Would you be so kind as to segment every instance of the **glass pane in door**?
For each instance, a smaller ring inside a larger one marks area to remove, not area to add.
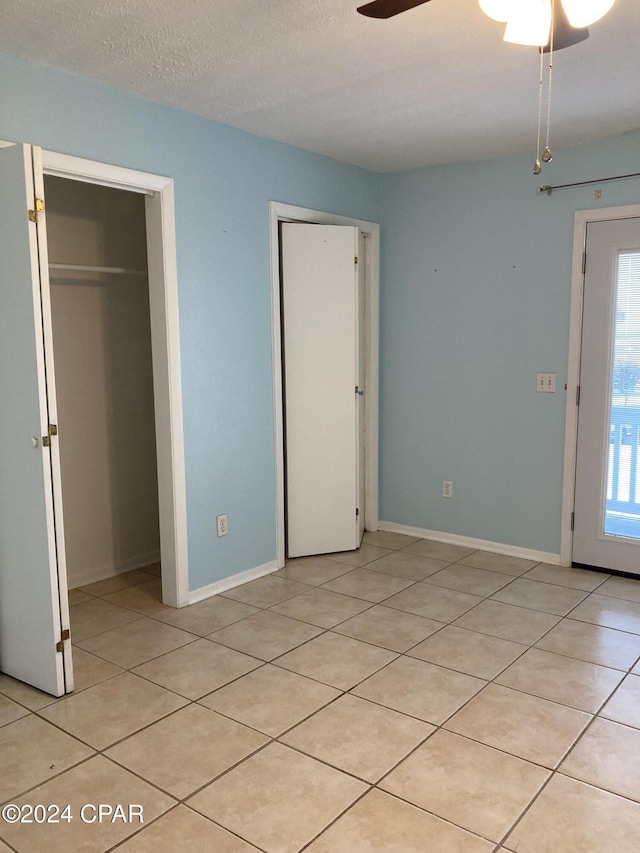
[[[618,252],[617,266],[610,402],[610,422],[604,533],[640,540],[640,476],[639,472],[640,416],[640,250]]]

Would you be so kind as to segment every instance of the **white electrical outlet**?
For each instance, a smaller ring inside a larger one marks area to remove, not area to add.
[[[556,389],[556,373],[537,373],[536,387],[538,392],[549,393],[555,393]]]
[[[219,537],[227,535],[228,529],[227,514],[221,514],[216,516],[217,532],[217,536]]]
[[[442,480],[442,496],[446,498],[452,498],[452,481]]]

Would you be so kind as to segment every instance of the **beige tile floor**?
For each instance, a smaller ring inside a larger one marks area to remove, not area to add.
[[[548,565],[387,533],[367,534],[359,551],[290,561],[282,571],[179,611],[161,605],[157,565],[70,592],[76,693],[57,700],[0,674],[0,803],[71,805],[71,822],[15,824],[0,821],[0,851],[122,853],[297,853],[602,853],[637,853],[640,807],[640,581]],[[82,823],[79,808],[84,804],[142,804],[144,822]]]

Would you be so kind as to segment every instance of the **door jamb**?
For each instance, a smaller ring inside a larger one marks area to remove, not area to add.
[[[365,530],[378,530],[378,444],[379,344],[379,265],[380,225],[375,223],[278,202],[269,201],[271,312],[272,371],[276,504],[276,560],[279,569],[285,562],[284,439],[282,371],[280,276],[280,253],[278,227],[280,222],[298,222],[316,224],[343,225],[358,227],[365,236],[365,386]]]
[[[162,565],[162,591],[164,604],[181,608],[189,603],[186,495],[180,354],[174,196],[174,182],[171,178],[42,150],[43,173],[145,194],[148,270],[158,473],[158,487]]]
[[[560,561],[562,565],[572,565],[573,533],[571,527],[572,515],[574,507],[579,408],[576,401],[580,375],[584,284],[583,257],[586,250],[587,226],[592,222],[640,217],[640,205],[628,205],[624,206],[576,211],[574,219],[574,236],[573,241],[570,319],[565,428],[565,440],[562,499]]]

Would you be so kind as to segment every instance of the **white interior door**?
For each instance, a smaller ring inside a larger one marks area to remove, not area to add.
[[[580,397],[574,514],[573,563],[640,574],[640,218],[630,218],[588,223],[587,232],[580,381]]]
[[[55,438],[48,438],[50,415],[47,404],[47,379],[53,380],[53,362],[45,363],[45,349],[51,342],[47,279],[41,289],[39,260],[46,257],[46,235],[42,214],[38,223],[31,221],[27,211],[36,211],[35,196],[42,186],[39,151],[23,144],[0,144],[0,318],[0,578],[0,671],[57,696],[72,689],[70,642],[62,637],[69,624],[64,560],[58,561],[56,544],[63,551],[60,529],[57,543],[54,509],[54,477],[51,466],[59,465]],[[56,486],[59,499],[59,475]]]
[[[356,414],[357,424],[356,424],[358,447],[357,474],[358,502],[358,546],[364,533],[365,521],[365,422],[366,389],[365,384],[365,355],[366,351],[365,332],[365,271],[366,267],[365,236],[359,232],[358,237],[358,281],[357,285],[358,291],[357,325],[356,329],[357,341],[357,358],[358,392]]]
[[[360,543],[360,521],[364,516],[364,507],[359,506],[361,481],[364,473],[360,460],[359,419],[358,414],[362,398],[358,394],[360,349],[358,329],[359,305],[359,231],[356,227],[283,223],[281,236],[283,337],[287,527],[287,556],[294,557],[356,549]]]

